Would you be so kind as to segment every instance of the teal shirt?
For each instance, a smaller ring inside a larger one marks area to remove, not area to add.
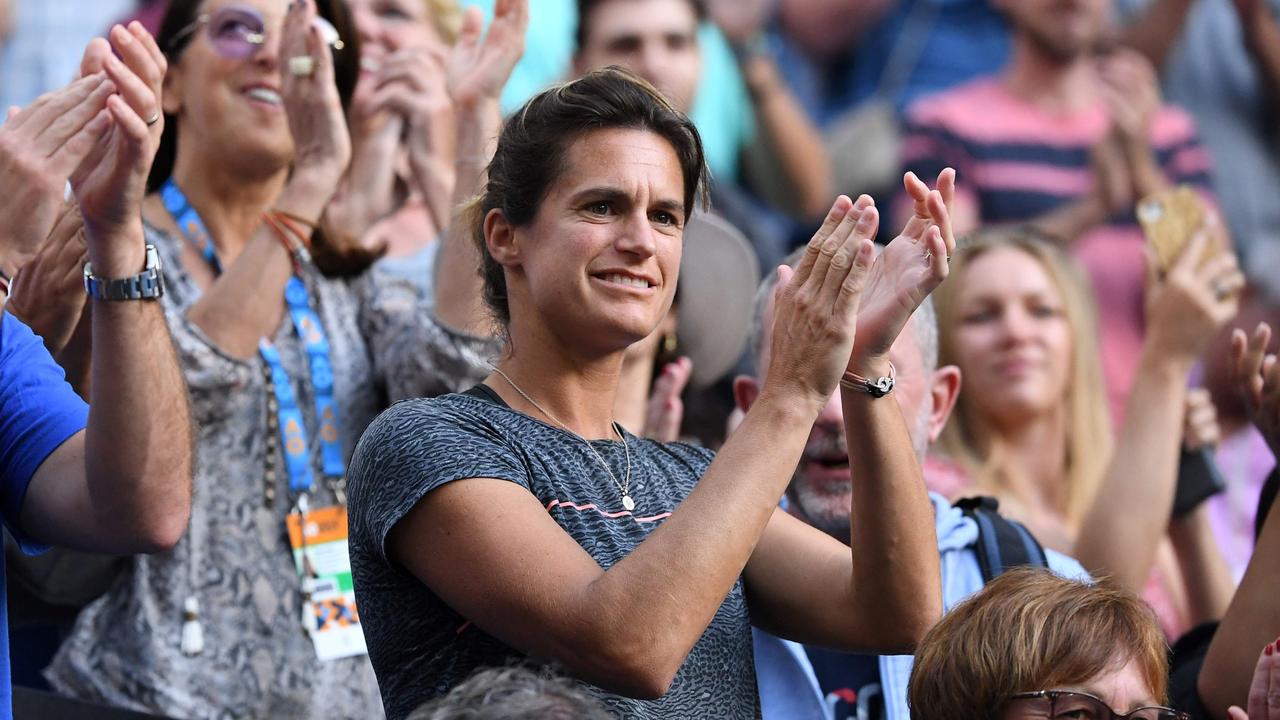
[[[714,177],[734,181],[738,178],[740,150],[754,140],[755,124],[751,102],[733,54],[723,34],[712,23],[704,23],[699,31],[699,41],[703,59],[703,70],[691,115],[702,137],[709,167]],[[575,0],[530,0],[530,22],[526,38],[526,50],[503,91],[501,105],[503,114],[511,114],[533,96],[552,84],[568,79],[571,70],[577,21],[577,5]],[[492,15],[494,0],[465,0],[464,5],[480,7],[489,21]]]

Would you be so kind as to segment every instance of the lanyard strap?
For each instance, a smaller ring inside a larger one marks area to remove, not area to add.
[[[173,218],[186,239],[200,252],[202,257],[214,270],[216,274],[220,274],[222,270],[215,248],[204,224],[198,213],[171,177],[161,188],[161,198],[166,209]]]
[[[345,475],[345,464],[339,438],[339,409],[335,398],[330,346],[322,323],[311,302],[306,285],[295,273],[287,281],[284,297],[293,326],[306,351],[317,418],[324,476],[341,480]],[[292,383],[277,349],[264,338],[259,344],[260,355],[270,370],[276,405],[281,444],[289,477],[291,494],[297,496],[314,490],[314,477],[309,458],[310,444]],[[198,213],[171,178],[161,189],[163,202],[185,236],[218,274],[222,269],[209,234]]]

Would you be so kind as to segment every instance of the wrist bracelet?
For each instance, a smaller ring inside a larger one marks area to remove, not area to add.
[[[846,371],[840,382],[840,386],[849,390],[866,393],[874,398],[884,397],[892,391],[896,383],[896,368],[890,360],[889,365],[889,376],[872,379],[866,378],[851,371]]]
[[[301,262],[305,249],[297,239],[293,237],[291,232],[276,213],[268,211],[263,214],[263,219],[289,255],[294,267],[295,272],[299,272],[301,268]]]
[[[271,212],[280,218],[289,220],[308,228],[313,232],[318,229],[318,222],[310,220],[299,215],[286,211],[274,208]]]

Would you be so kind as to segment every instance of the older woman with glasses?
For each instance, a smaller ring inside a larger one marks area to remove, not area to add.
[[[949,613],[928,633],[918,648],[908,691],[912,717],[918,720],[971,720],[978,717],[999,720],[1063,719],[1080,720],[1189,720],[1188,716],[1165,706],[1168,648],[1152,610],[1133,593],[1105,585],[1092,585],[1064,579],[1044,569],[1016,569],[1005,573]]]
[[[198,444],[194,507],[187,535],[172,552],[131,560],[129,570],[105,596],[86,608],[47,674],[59,692],[93,701],[176,717],[337,718],[382,716],[377,686],[365,653],[345,552],[345,465],[363,429],[388,402],[389,368],[405,355],[443,387],[465,387],[477,364],[465,351],[471,339],[447,330],[408,298],[416,291],[366,269],[374,255],[351,247],[322,220],[352,154],[345,109],[356,84],[360,41],[344,3],[333,0],[175,0],[156,40],[168,59],[162,100],[166,124],[143,211],[148,241],[156,246],[165,269],[165,311],[188,385]],[[496,69],[477,92],[495,94],[520,51],[497,43],[494,32],[471,58]],[[455,272],[474,275],[474,265]]]

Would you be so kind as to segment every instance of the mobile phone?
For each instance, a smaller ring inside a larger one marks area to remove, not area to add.
[[[1172,189],[1151,195],[1139,201],[1135,208],[1135,214],[1154,253],[1160,274],[1165,274],[1181,254],[1193,235],[1203,225],[1207,212],[1204,202],[1194,190],[1185,184]],[[1199,262],[1203,263],[1219,251],[1218,247],[1208,247]]]
[[[1172,516],[1176,519],[1181,517],[1195,508],[1210,497],[1225,490],[1225,482],[1209,449],[1190,450],[1183,447],[1180,456]]]

